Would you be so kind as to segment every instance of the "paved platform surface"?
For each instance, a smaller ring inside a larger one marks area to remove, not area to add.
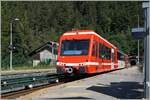
[[[26,100],[30,99],[31,100],[56,100],[56,99],[60,100],[64,99],[62,100],[71,99],[69,100],[76,99],[86,99],[103,100],[107,100],[126,99],[142,99],[143,97],[143,82],[144,78],[143,73],[142,74],[138,67],[131,67],[131,68],[119,70],[111,72],[98,75],[88,78],[72,82],[61,85],[48,88],[44,89],[38,91],[22,97],[21,97],[17,99],[22,99]]]

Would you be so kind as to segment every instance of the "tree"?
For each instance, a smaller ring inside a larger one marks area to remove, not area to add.
[[[1,6],[2,24],[1,22],[2,30],[2,66],[8,66],[9,55],[9,51],[8,47],[9,43],[9,19],[18,17],[20,20],[20,22],[15,22],[13,29],[13,42],[17,48],[13,54],[14,58],[14,64],[19,64],[28,63],[29,58],[28,54],[33,50],[44,43],[50,40],[55,41],[59,41],[59,37],[65,32],[74,29],[90,29],[95,31],[118,47],[121,50],[127,53],[132,54],[137,52],[136,47],[136,40],[133,39],[131,35],[131,28],[137,25],[137,15],[142,15],[142,11],[141,2],[116,2],[118,1],[110,2],[102,2],[96,1],[92,2],[88,1],[70,1],[66,2],[60,1],[62,2],[51,1],[41,2],[43,1],[38,2],[30,1],[32,2],[24,1],[20,2],[2,1]],[[143,20],[144,19],[140,20],[140,25],[143,26]],[[143,49],[142,42],[141,44],[140,44]]]

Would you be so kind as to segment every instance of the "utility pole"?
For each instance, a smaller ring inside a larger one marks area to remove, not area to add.
[[[52,42],[52,58],[53,56],[52,62],[52,66],[54,63],[55,56],[54,52],[55,48],[54,50],[54,42]]]
[[[12,41],[12,20],[10,23],[10,70],[14,69],[12,67],[12,46],[13,48]]]
[[[150,60],[149,62],[150,58],[150,55],[149,57],[150,53],[149,54],[150,50],[150,46],[149,41],[150,43],[150,38],[149,31],[150,33],[149,28],[149,24],[150,20],[149,13],[150,15],[149,11],[150,1],[143,1],[142,7],[144,10],[145,19],[144,24],[146,25],[144,25],[146,33],[146,36],[144,38],[144,68],[145,72],[144,70],[145,74],[144,72],[145,76],[144,82],[145,94],[145,98],[148,100],[150,99],[149,95],[150,91],[150,71],[149,73],[150,67],[149,69],[150,65]]]
[[[144,18],[145,16],[144,21],[144,28],[132,28],[132,33],[133,37],[137,39],[141,39],[144,38],[144,68],[143,66],[144,72],[144,95],[145,93],[144,98],[147,100],[149,100],[150,98],[149,93],[150,95],[150,70],[149,72],[150,68],[150,46],[149,41],[150,43],[150,37],[149,32],[150,34],[149,28],[150,16],[149,18],[150,11],[149,13],[150,1],[146,0],[148,1],[143,1],[142,3],[142,7],[144,10]]]
[[[139,65],[139,38],[138,41],[138,60],[137,64]],[[139,27],[139,15],[137,16],[138,18],[138,29]]]
[[[139,51],[139,44],[140,40],[138,38],[138,60],[137,64],[139,65],[139,60],[140,56]],[[138,29],[140,26],[139,19],[139,15],[137,15],[138,17]]]
[[[9,47],[10,51],[10,70],[13,70],[12,63],[12,53],[15,47],[13,45],[12,38],[12,34],[13,22],[15,21],[19,21],[19,19],[17,18],[13,19],[11,19],[10,22],[10,43]]]

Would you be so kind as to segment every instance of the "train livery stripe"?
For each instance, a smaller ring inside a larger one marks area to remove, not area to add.
[[[79,66],[92,65],[119,65],[116,63],[103,63],[93,62],[89,62],[75,63],[69,63],[57,62],[57,66],[58,65],[62,66],[60,65],[65,66],[63,65],[68,66]]]
[[[69,63],[57,62],[57,65],[61,65],[70,66],[74,66],[87,65],[99,65],[99,63],[97,62],[88,62],[76,63]]]
[[[73,32],[71,33],[65,33],[62,35],[76,35],[75,31],[73,34]]]

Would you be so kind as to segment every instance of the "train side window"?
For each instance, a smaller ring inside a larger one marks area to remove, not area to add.
[[[114,57],[115,57],[113,52],[112,55],[112,62],[114,62]]]
[[[98,47],[98,42],[96,40],[96,56],[98,59],[98,53],[99,47],[98,49],[99,45]]]
[[[101,56],[103,59],[109,59],[110,61],[111,57],[111,49],[103,45],[102,47]]]
[[[102,59],[106,59],[106,52],[105,54],[106,49],[104,45],[102,45],[101,48],[101,57]]]
[[[99,58],[105,59],[109,59],[110,61],[111,57],[111,48],[109,48],[102,44],[99,44]]]
[[[99,44],[99,58],[101,58],[101,57],[102,53],[101,55],[102,49],[102,44]]]
[[[96,56],[96,41],[93,41],[93,45],[92,52],[92,56]]]
[[[110,61],[111,57],[111,49],[107,47],[106,48],[106,53],[107,57],[106,55],[107,59],[109,59]]]
[[[123,60],[124,62],[125,58],[125,57],[122,53],[118,52],[118,60]]]
[[[123,55],[122,54],[121,58],[124,62],[125,60],[125,56]]]
[[[117,52],[118,58],[117,56],[118,60],[120,60],[120,54],[121,53]]]
[[[105,51],[106,59],[110,58],[108,56],[108,49],[109,48],[105,47]]]

